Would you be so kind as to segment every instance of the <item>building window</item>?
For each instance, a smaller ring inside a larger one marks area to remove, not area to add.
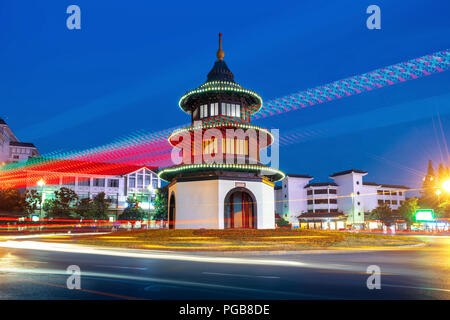
[[[108,187],[113,188],[118,188],[119,186],[119,179],[108,179]]]
[[[217,103],[212,103],[210,106],[210,116],[215,116],[219,115],[219,104]]]
[[[398,203],[398,201],[396,200],[392,200],[392,205],[397,205]]]
[[[360,192],[358,190],[357,195],[360,195]]]
[[[337,190],[335,189],[329,189],[329,193],[332,194],[337,194]]]
[[[330,209],[330,212],[338,212],[338,209]]]
[[[144,183],[146,187],[150,185],[150,181],[151,179],[150,175],[146,174],[144,180],[145,178],[145,183]]]
[[[356,181],[356,184],[359,185],[361,183],[358,181]]]
[[[378,200],[378,205],[382,205],[384,202],[383,200]]]
[[[200,108],[200,118],[204,118],[207,117],[207,113],[208,105],[204,104],[206,105],[201,105]]]
[[[315,199],[314,202],[314,204],[328,204],[328,199]]]
[[[337,204],[337,199],[331,199],[329,200],[330,204]]]
[[[105,179],[94,179],[93,182],[93,186],[96,187],[105,187]]]
[[[307,203],[308,205],[313,204],[313,200],[309,199],[311,200],[307,200]]]
[[[314,189],[314,194],[328,194],[328,190],[326,189],[316,189],[315,191]]]
[[[143,188],[143,176],[142,174],[138,174],[137,177],[137,188]]]
[[[241,117],[241,109],[239,104],[221,103],[221,109],[222,115],[224,115],[234,117]]]
[[[357,202],[358,207],[360,204],[360,202]]]
[[[129,179],[129,187],[131,188],[135,188],[136,186],[136,180],[135,176],[130,176]]]
[[[389,204],[392,202],[389,200],[385,200],[384,203]]]
[[[399,192],[399,196],[402,196],[403,194],[403,192]]]
[[[75,184],[75,177],[62,177],[62,185],[70,186],[74,186]]]
[[[397,194],[398,193],[393,191],[391,194],[392,196],[396,196]]]
[[[307,190],[307,195],[312,195],[313,194],[313,190]]]
[[[79,178],[78,181],[78,186],[85,186],[89,187],[90,185],[90,179],[88,178]]]
[[[377,190],[377,194],[379,195],[383,195],[383,190]]]

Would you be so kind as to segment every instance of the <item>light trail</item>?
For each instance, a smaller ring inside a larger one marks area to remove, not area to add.
[[[396,84],[445,71],[450,69],[450,50],[444,50],[435,53],[375,70],[371,72],[351,77],[296,93],[280,98],[267,101],[259,113],[253,116],[255,120],[291,111],[370,91],[387,86]],[[0,170],[0,188],[14,188],[25,187],[24,181],[31,178],[23,171],[30,168],[37,171],[42,167],[53,166],[57,168],[66,164],[63,160],[75,160],[81,163],[90,162],[92,166],[85,169],[95,173],[96,166],[100,163],[106,164],[112,167],[127,164],[163,167],[169,165],[171,161],[170,156],[171,147],[166,140],[172,132],[185,126],[179,126],[168,129],[151,133],[134,134],[117,140],[109,144],[79,152],[65,153],[50,153],[42,160],[30,165],[26,163],[10,164]],[[310,134],[308,131],[281,138],[279,144],[292,143],[295,138]],[[78,165],[66,167],[77,174]],[[49,178],[55,178],[58,174],[51,174]],[[313,130],[311,134],[318,134]]]

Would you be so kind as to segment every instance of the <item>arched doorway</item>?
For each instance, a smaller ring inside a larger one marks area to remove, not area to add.
[[[244,188],[235,188],[228,192],[225,198],[224,219],[224,228],[256,228],[257,224],[256,203],[256,199],[252,193],[248,189]]]
[[[172,192],[170,197],[169,206],[169,210],[168,219],[169,229],[174,229],[175,227],[176,208],[175,198],[175,194]]]

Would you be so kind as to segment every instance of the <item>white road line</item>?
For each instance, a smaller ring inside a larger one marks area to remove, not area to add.
[[[114,268],[123,269],[127,269],[142,270],[146,270],[149,268],[141,267],[136,267],[120,266],[104,265],[95,265],[93,266],[101,267]]]
[[[450,289],[437,288],[425,287],[407,286],[401,285],[383,284],[380,286],[389,287],[404,288],[413,289],[426,290],[435,291],[450,292]]]
[[[280,277],[276,276],[265,276],[253,275],[235,274],[220,273],[210,272],[202,272],[202,274],[214,275],[227,276],[238,277],[255,278],[259,278],[276,279],[280,279]]]

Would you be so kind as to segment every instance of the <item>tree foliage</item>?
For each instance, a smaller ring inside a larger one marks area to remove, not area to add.
[[[6,189],[4,190],[0,190],[0,211],[11,213],[19,213],[24,211],[25,202],[25,198],[24,196],[19,190],[15,189]]]
[[[123,212],[118,218],[118,220],[125,220],[140,221],[144,219],[146,215],[146,213],[143,209],[139,207],[139,203],[135,197],[128,197],[127,200],[127,206]]]
[[[410,226],[411,224],[415,222],[415,214],[416,210],[420,208],[419,203],[418,205],[419,200],[416,196],[412,198],[407,198],[399,208],[398,211],[399,216]]]
[[[100,192],[92,199],[88,198],[84,198],[78,201],[75,210],[78,216],[87,219],[95,219],[104,220],[108,218],[107,214],[110,202],[106,197],[105,192]]]
[[[387,226],[389,226],[395,222],[396,218],[393,213],[391,207],[386,203],[384,203],[372,210],[370,217],[380,221]]]
[[[168,189],[165,187],[156,190],[156,197],[154,202],[155,212],[153,216],[154,221],[155,220],[167,220],[168,212]]]
[[[78,199],[77,195],[74,190],[67,188],[63,187],[58,190],[54,192],[56,198],[52,199],[49,199],[44,202],[43,208],[46,212],[48,217],[55,218],[68,218],[76,216],[76,211],[74,207]]]

